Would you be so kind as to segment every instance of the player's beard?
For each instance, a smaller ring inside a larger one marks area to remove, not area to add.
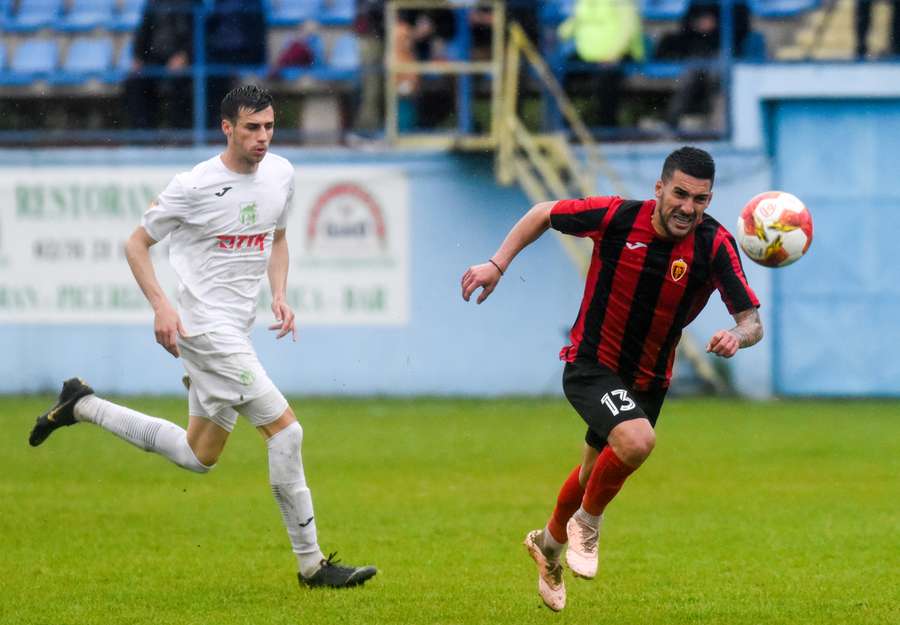
[[[690,224],[686,221],[680,221],[676,219],[676,214],[687,215],[677,209],[665,210],[665,207],[658,207],[660,220],[659,220],[667,236],[674,239],[681,239],[689,235],[695,229],[697,222],[697,214],[690,215]]]

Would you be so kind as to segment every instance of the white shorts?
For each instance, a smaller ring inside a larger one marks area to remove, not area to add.
[[[211,332],[192,337],[178,337],[178,344],[183,365],[191,381],[189,391],[189,415],[208,419],[229,432],[233,430],[238,414],[242,414],[256,427],[266,425],[278,419],[288,407],[288,402],[270,379],[260,363],[248,337],[229,333]]]

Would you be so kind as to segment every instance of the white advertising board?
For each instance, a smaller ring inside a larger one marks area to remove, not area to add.
[[[43,167],[39,168],[7,168],[0,172],[0,323],[151,323],[153,313],[132,277],[124,255],[124,242],[138,224],[147,206],[179,170],[164,167],[110,168]],[[302,325],[404,325],[409,317],[409,193],[405,173],[388,167],[304,167],[296,170],[294,206],[287,230],[291,259],[287,295]],[[174,300],[177,280],[169,265],[166,239],[151,249],[159,282]],[[258,323],[271,322],[267,284],[259,303]]]

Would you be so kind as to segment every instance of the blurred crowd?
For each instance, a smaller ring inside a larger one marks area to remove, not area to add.
[[[628,77],[637,74],[636,63],[682,63],[678,74],[663,76],[650,115],[669,132],[680,132],[687,118],[711,119],[721,98],[722,24],[731,23],[731,55],[737,59],[766,60],[765,40],[755,31],[747,0],[734,0],[731,19],[724,19],[719,1],[692,0],[681,18],[651,38],[646,34],[638,0],[575,0],[569,3],[563,20],[547,22],[547,3],[522,0],[507,2],[507,19],[520,23],[551,60],[564,85],[593,127],[617,128],[638,123]],[[219,125],[218,104],[222,97],[245,73],[216,71],[216,65],[267,67],[266,78],[276,89],[287,69],[313,67],[324,53],[316,19],[303,20],[274,39],[269,36],[264,0],[147,0],[133,38],[131,70],[123,86],[129,128],[185,128],[193,126],[193,77],[187,69],[195,62],[195,8],[205,4],[204,53],[209,71],[204,79],[206,98],[205,122],[210,129]],[[400,62],[435,62],[491,59],[494,12],[474,2],[459,2],[465,10],[400,9],[395,27],[394,48],[386,51]],[[344,29],[354,34],[358,52],[358,70],[344,96],[344,126],[362,136],[377,135],[384,127],[385,2],[381,0],[356,0],[354,19]],[[454,123],[458,77],[430,72],[405,72],[397,76],[399,130],[440,128]],[[856,55],[866,58],[873,0],[857,0],[855,7]],[[892,0],[891,52],[900,54],[900,0]],[[484,79],[475,77],[473,97],[485,99],[489,89]],[[267,49],[276,40],[278,50]]]

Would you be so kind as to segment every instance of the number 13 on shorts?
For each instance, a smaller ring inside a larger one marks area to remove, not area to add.
[[[636,405],[630,397],[625,389],[616,389],[606,393],[601,397],[601,401],[609,410],[613,417],[617,416],[621,412],[626,412],[634,409]]]

